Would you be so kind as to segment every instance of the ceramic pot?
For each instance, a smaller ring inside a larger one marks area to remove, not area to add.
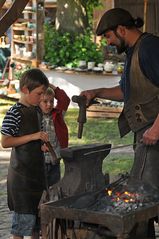
[[[95,66],[95,62],[88,62],[87,65],[88,70],[92,70]]]
[[[105,62],[104,66],[104,70],[109,73],[111,73],[114,69],[114,64],[112,62],[106,61],[108,62]]]

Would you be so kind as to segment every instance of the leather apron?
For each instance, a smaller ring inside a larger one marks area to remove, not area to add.
[[[44,156],[41,150],[41,140],[35,140],[25,144],[12,148],[10,163],[8,174],[7,182],[8,198],[8,205],[10,210],[19,213],[37,214],[38,206],[42,193],[45,188],[44,160]],[[20,109],[21,117],[21,121],[20,128],[18,136],[35,133],[40,130],[40,126],[38,117],[38,113],[36,107],[25,107]]]
[[[151,83],[151,82],[142,72],[140,68],[139,60],[139,56],[138,54],[141,41],[145,38],[149,36],[149,34],[142,34],[135,45],[131,61],[130,74],[130,95],[128,101],[124,104],[124,109],[119,120],[119,125],[120,131],[122,136],[131,130],[135,133],[135,143],[137,143],[135,150],[135,157],[133,166],[131,172],[131,176],[135,179],[141,180],[144,182],[149,184],[153,187],[159,188],[159,143],[153,146],[147,146],[141,143],[140,142],[146,129],[150,128],[155,120],[159,112],[159,88]]]

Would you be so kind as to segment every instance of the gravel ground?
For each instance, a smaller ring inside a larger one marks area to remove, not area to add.
[[[9,210],[8,211],[7,202],[7,198],[6,185],[6,181],[7,171],[9,163],[10,150],[6,150],[8,151],[0,151],[0,238],[3,239],[9,239],[10,237],[11,218],[11,214]]]

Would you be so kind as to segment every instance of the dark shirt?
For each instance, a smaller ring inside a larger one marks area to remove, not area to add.
[[[139,63],[142,71],[145,76],[155,85],[159,87],[159,37],[155,36],[151,34],[148,34],[148,36],[142,40],[140,45],[139,52]],[[130,91],[130,81],[129,76],[131,61],[132,56],[134,47],[132,47],[127,49],[126,54],[126,59],[125,64],[124,71],[122,75],[120,83],[122,91],[123,91],[124,95],[124,101],[127,101],[129,97]],[[143,33],[146,34],[148,33]]]

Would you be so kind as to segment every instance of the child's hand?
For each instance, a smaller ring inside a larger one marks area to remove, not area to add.
[[[41,146],[41,150],[44,152],[49,152],[49,150],[45,143]]]
[[[43,141],[44,142],[48,142],[49,141],[48,134],[46,132],[42,131],[32,134],[32,140],[38,140],[39,139]]]

